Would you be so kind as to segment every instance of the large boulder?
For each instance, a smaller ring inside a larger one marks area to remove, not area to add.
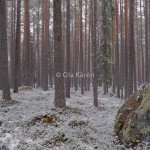
[[[133,147],[139,143],[145,141],[149,143],[150,143],[150,84],[146,83],[139,89],[137,93],[135,93],[129,97],[129,98],[119,110],[116,117],[115,127],[115,131],[121,143],[126,145],[128,147]]]

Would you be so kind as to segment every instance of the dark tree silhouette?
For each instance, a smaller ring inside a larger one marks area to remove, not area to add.
[[[1,0],[0,3],[0,59],[1,63],[0,63],[2,66],[2,79],[3,95],[3,99],[6,100],[11,100],[9,85],[8,72],[8,58],[7,41],[7,28],[6,19],[7,21],[6,12],[6,2],[5,0]]]
[[[61,0],[54,0],[53,3],[53,14],[54,30],[54,59],[55,75],[55,99],[54,103],[56,107],[65,107],[66,105],[66,103],[64,93],[64,83],[63,70],[64,70],[62,54],[63,51],[62,46],[62,29],[61,22],[62,24],[61,13]]]

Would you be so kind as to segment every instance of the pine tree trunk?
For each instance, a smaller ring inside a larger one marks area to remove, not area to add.
[[[20,67],[20,41],[21,37],[20,32],[20,27],[21,11],[21,1],[19,0],[17,0],[17,16],[16,31],[16,36],[15,51],[15,60],[14,75],[14,93],[18,93],[19,75]]]
[[[121,0],[120,3],[120,40],[121,38],[120,45],[120,52],[121,50],[120,55],[120,59],[121,57],[120,62],[120,84],[121,86],[120,85],[121,89],[121,99],[123,99],[124,89],[123,91],[124,83],[124,50],[123,35],[123,23],[124,25],[123,20],[123,0]]]
[[[97,35],[96,37],[97,22],[97,1],[95,0],[93,5],[93,9],[92,14],[93,12],[93,17],[92,21],[93,20],[92,35],[92,44],[93,60],[93,71],[94,75],[93,82],[93,86],[94,102],[94,106],[96,106],[97,108],[98,104],[98,95],[97,88],[98,84],[97,71],[97,48],[96,44],[97,45],[96,39]]]
[[[30,26],[29,11],[29,0],[24,0],[24,68],[23,66],[24,74],[24,85],[27,86],[31,86],[31,56],[30,41]]]
[[[145,0],[145,50],[146,48],[145,52],[146,50],[145,55],[145,82],[149,82],[149,52],[148,37],[148,2],[149,1]]]
[[[55,76],[55,98],[54,103],[56,107],[61,107],[61,108],[66,106],[66,103],[64,93],[64,83],[63,70],[64,72],[63,60],[62,55],[63,57],[62,40],[62,29],[61,22],[62,24],[61,11],[61,0],[54,0],[53,3],[53,14],[54,32],[54,60]]]
[[[126,99],[128,96],[128,88],[127,90],[128,84],[128,12],[127,1],[125,1],[125,13],[124,11],[125,15],[125,27],[124,25],[125,29],[125,55],[124,59],[125,63],[125,71],[124,69],[125,73],[124,72],[125,75],[124,83],[125,87],[125,94],[124,98]]]
[[[75,56],[73,57],[75,57],[74,60],[74,79],[75,91],[77,91],[78,87],[78,81],[76,80],[78,80],[76,76],[77,68],[78,64],[77,53],[77,14],[76,1],[75,2],[75,31],[74,42],[75,44],[74,49],[75,53],[74,51]]]
[[[67,9],[67,18],[66,23],[67,27],[66,40],[66,44],[67,42],[66,47],[66,71],[68,74],[67,78],[66,79],[66,97],[70,98],[70,91],[71,81],[69,76],[70,70],[70,0],[67,0],[66,11]]]
[[[144,60],[144,56],[143,43],[143,27],[142,29],[143,25],[142,12],[142,0],[140,0],[140,19],[141,17],[140,22],[140,36],[141,34],[140,38],[141,52],[141,57],[142,61],[141,59],[142,63],[142,83],[144,83],[145,79],[145,73],[144,68],[145,64]]]
[[[16,8],[16,2],[15,4],[16,0],[12,0],[11,5],[12,9],[11,7],[11,29],[10,44],[10,87],[13,88],[14,87],[13,83],[14,85],[14,56],[15,42],[15,38],[14,40],[15,36],[14,37],[15,33],[15,22]]]
[[[91,28],[92,24],[91,19],[92,21],[91,17],[92,19],[92,1],[90,1],[89,4],[90,5],[89,8],[89,21],[88,19],[89,23],[88,36],[88,72],[91,73],[91,37],[92,39],[91,32]],[[91,85],[90,77],[88,77],[88,84],[87,82],[88,86],[87,84],[88,91],[90,91],[90,83]]]
[[[42,78],[41,76],[42,82],[42,86],[43,90],[47,91],[48,89],[48,57],[49,41],[49,2],[48,0],[44,0],[43,3],[43,7],[42,11],[43,15],[41,16],[43,16],[42,23],[42,50],[41,48],[42,56]]]
[[[85,74],[89,73],[87,71],[87,0],[85,2],[85,36],[84,40],[85,38],[84,52],[84,70]],[[84,86],[86,92],[87,90],[87,78],[85,75],[84,82]]]
[[[83,30],[82,16],[82,0],[79,0],[80,15],[80,73],[82,77],[83,72],[83,33],[81,32],[83,32],[82,28]],[[84,95],[84,78],[83,77],[80,78],[81,84],[81,94]]]
[[[36,61],[37,59],[36,63],[37,67],[36,65],[37,71],[36,75],[37,74],[36,76],[37,78],[36,77],[37,83],[37,88],[40,87],[40,47],[39,49],[40,43],[40,34],[39,36],[40,28],[40,23],[39,25],[40,17],[40,1],[38,0],[38,5],[37,20],[37,34],[36,32],[37,36],[37,41],[36,46],[37,52],[37,56]]]
[[[7,29],[6,18],[7,20],[6,11],[6,2],[5,0],[1,0],[0,3],[0,59],[1,63],[0,64],[2,64],[2,78],[3,94],[3,99],[6,100],[11,100],[9,85],[8,72],[8,58],[7,41]]]
[[[115,5],[116,9],[116,40],[115,49],[116,47],[115,56],[116,57],[115,64],[115,81],[117,89],[117,97],[120,98],[120,79],[119,75],[120,71],[119,56],[119,37],[118,26],[119,28],[118,23],[118,0],[115,0],[115,3],[116,7]]]
[[[129,5],[130,3],[129,8],[129,72],[128,87],[128,96],[130,96],[133,92],[134,75],[134,66],[135,68],[134,64],[135,66],[134,59],[135,61],[134,56],[135,58],[134,54],[135,56],[134,50],[135,52],[134,48],[135,50],[134,43],[134,0],[130,0]]]

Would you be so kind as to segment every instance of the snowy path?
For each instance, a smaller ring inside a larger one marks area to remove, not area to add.
[[[92,100],[92,92],[86,92],[84,96],[80,96],[80,91],[76,92],[72,90],[71,95],[71,99],[67,99],[67,105],[69,108],[65,110],[59,109],[55,109],[53,104],[54,94],[54,89],[46,92],[40,90],[35,89],[31,91],[20,91],[19,94],[12,94],[12,98],[18,102],[11,106],[6,106],[1,102],[0,114],[0,118],[2,121],[2,125],[0,128],[0,146],[5,145],[7,146],[9,150],[92,150],[96,149],[101,150],[122,150],[126,148],[117,144],[114,134],[114,122],[117,111],[124,101],[116,98],[109,95],[105,96],[104,97],[100,91],[99,98],[99,108],[94,108]],[[45,115],[46,114],[54,115],[59,118],[55,124],[47,124],[40,122],[34,124],[29,126],[28,123],[34,118],[41,115]],[[85,122],[85,124],[73,127],[68,125],[70,122],[76,120]],[[62,142],[59,141],[54,144],[50,142],[58,139],[55,137],[61,137],[66,139]],[[0,95],[1,98],[1,92]]]

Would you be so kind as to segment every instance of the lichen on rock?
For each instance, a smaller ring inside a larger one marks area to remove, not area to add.
[[[145,141],[150,142],[150,84],[146,83],[139,89],[137,93],[135,93],[129,97],[129,98],[119,110],[116,117],[115,127],[115,131],[121,143],[126,145],[128,147],[133,147],[139,143],[140,142]]]

